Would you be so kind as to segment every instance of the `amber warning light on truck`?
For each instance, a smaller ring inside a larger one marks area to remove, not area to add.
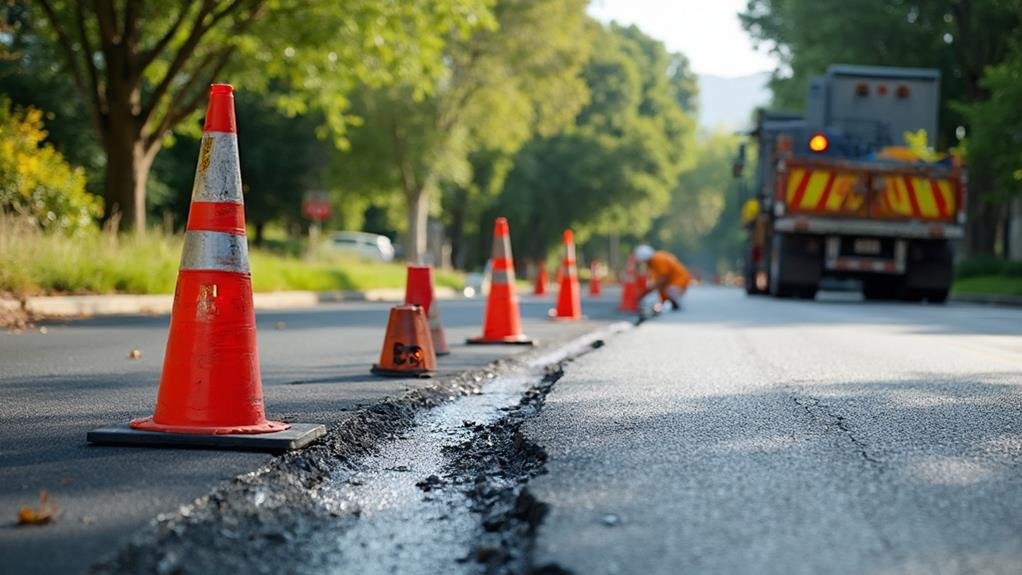
[[[809,139],[809,147],[813,152],[820,153],[825,152],[829,147],[829,140],[826,135],[820,133],[816,133]]]

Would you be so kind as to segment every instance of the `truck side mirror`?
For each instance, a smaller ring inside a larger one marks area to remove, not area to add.
[[[744,170],[746,155],[746,144],[740,144],[735,158],[732,164],[732,175],[734,179],[741,178]]]

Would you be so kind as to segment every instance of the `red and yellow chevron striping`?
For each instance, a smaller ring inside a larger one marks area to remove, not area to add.
[[[906,175],[869,174],[860,171],[792,166],[783,187],[786,206],[789,211],[828,214],[855,214],[884,218],[948,219],[954,216],[957,210],[955,182],[948,178],[931,178]],[[877,191],[873,196],[868,214],[862,212],[867,200],[865,191],[870,188],[868,178],[873,178],[873,189]]]

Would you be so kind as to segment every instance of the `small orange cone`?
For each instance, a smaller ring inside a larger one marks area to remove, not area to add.
[[[391,308],[385,337],[379,363],[373,365],[371,372],[378,375],[393,376],[408,376],[429,377],[436,371],[436,357],[431,338],[427,319],[424,309],[417,305],[400,305]]]
[[[471,344],[534,344],[532,340],[522,333],[518,298],[516,289],[514,267],[509,234],[509,227],[506,218],[499,217],[495,220],[492,258],[491,285],[484,315],[482,336],[467,340]]]
[[[589,295],[593,297],[599,297],[601,294],[601,286],[599,274],[600,272],[600,267],[597,261],[593,260],[590,265]]]
[[[575,248],[572,230],[568,229],[563,232],[563,240],[565,248],[565,256],[562,268],[564,272],[560,284],[557,306],[553,311],[552,318],[562,320],[573,320],[582,319],[580,286],[577,275],[575,255]]]
[[[533,295],[542,296],[547,294],[548,275],[547,272],[545,262],[540,262],[538,265],[538,271],[535,282]]]
[[[637,277],[636,274],[636,264],[634,255],[628,255],[627,264],[624,280],[622,283],[622,295],[617,311],[624,313],[637,313],[639,310]]]
[[[109,428],[89,432],[88,441],[115,443],[146,443],[263,448],[275,450],[294,448],[324,434],[324,427],[269,421],[265,416],[259,364],[239,162],[232,86],[214,83],[211,89],[172,311],[168,340],[154,416],[131,421],[130,428]]]
[[[434,274],[432,267],[423,265],[408,265],[407,270],[405,304],[418,305],[424,308],[427,317],[434,351],[439,356],[449,354],[444,331],[442,327],[439,310],[439,306],[436,301]]]

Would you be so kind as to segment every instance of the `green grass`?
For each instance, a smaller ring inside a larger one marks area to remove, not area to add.
[[[977,295],[1011,295],[1022,296],[1022,277],[988,276],[974,276],[955,280],[953,288],[954,293],[962,295],[968,294]]]
[[[181,236],[150,232],[144,235],[100,233],[75,238],[42,234],[33,227],[13,218],[0,216],[0,291],[22,296],[48,294],[168,294],[174,291],[182,244]],[[254,291],[261,292],[296,290],[329,291],[403,287],[405,280],[404,264],[369,262],[327,254],[311,258],[300,258],[276,252],[252,249],[250,255]],[[456,272],[438,271],[436,285],[460,289],[464,278]]]
[[[994,257],[985,256],[967,259],[959,263],[956,267],[956,277],[960,279],[975,277],[992,277],[996,276],[1016,278],[1022,278],[1022,261],[1008,261]]]
[[[967,259],[961,262],[956,266],[956,279],[952,289],[955,294],[992,295],[1015,295],[1022,296],[1022,262],[1014,262],[992,257],[979,257]]]

